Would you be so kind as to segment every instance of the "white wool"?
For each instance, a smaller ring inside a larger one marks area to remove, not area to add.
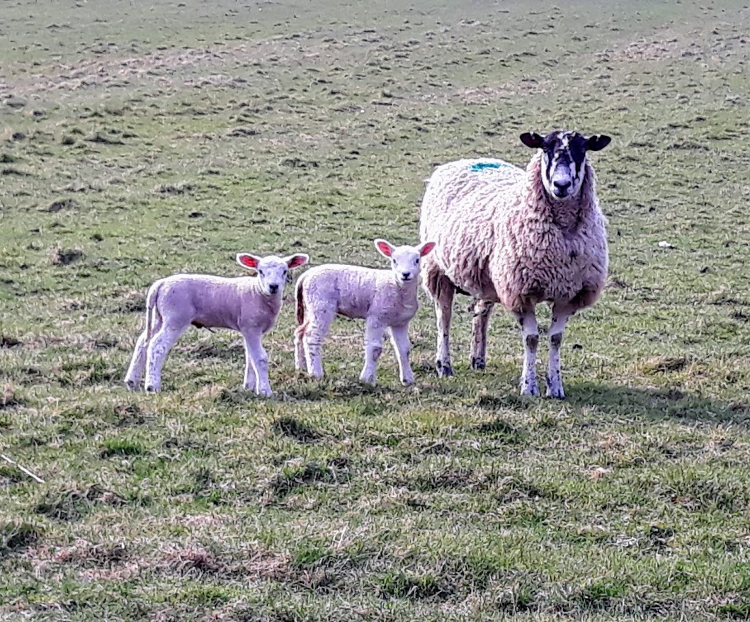
[[[472,295],[476,302],[472,341],[471,365],[476,368],[484,369],[488,318],[494,304],[500,302],[516,317],[524,333],[526,353],[522,392],[532,394],[538,393],[533,367],[538,337],[534,308],[539,302],[549,302],[553,308],[553,317],[548,394],[563,398],[558,352],[566,319],[574,313],[594,303],[604,287],[608,264],[606,221],[596,198],[594,171],[586,159],[583,167],[580,190],[576,196],[556,201],[549,196],[542,179],[542,153],[540,149],[524,170],[501,160],[479,159],[455,161],[438,167],[429,180],[421,206],[420,221],[421,239],[437,241],[437,249],[423,262],[422,273],[425,288],[435,303],[438,326],[437,366],[440,375],[452,375],[449,335],[454,292]]]

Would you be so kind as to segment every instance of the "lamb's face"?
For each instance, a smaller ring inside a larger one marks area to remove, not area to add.
[[[262,258],[246,253],[239,253],[236,261],[242,266],[255,271],[259,279],[263,292],[267,295],[273,296],[281,293],[285,284],[288,270],[307,264],[309,257],[305,254],[297,254],[282,258],[275,256],[270,256]]]
[[[376,247],[380,253],[391,260],[391,269],[394,275],[394,280],[399,284],[405,284],[416,280],[419,274],[421,258],[429,253],[434,248],[435,243],[431,242],[427,242],[417,247],[407,245],[396,247],[384,240],[375,240]]]
[[[549,134],[543,138],[535,133],[522,134],[521,139],[524,144],[530,147],[542,149],[542,182],[548,196],[556,200],[565,200],[569,198],[578,196],[585,176],[586,158],[587,151],[603,149],[611,140],[608,136],[598,135],[587,138],[578,132],[568,131],[558,131]]]
[[[262,258],[258,264],[257,271],[263,291],[269,295],[274,295],[282,291],[285,283],[288,270],[287,262],[276,256]]]

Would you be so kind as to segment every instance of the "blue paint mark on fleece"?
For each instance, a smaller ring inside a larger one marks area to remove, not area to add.
[[[473,172],[477,172],[481,171],[485,169],[497,169],[503,167],[510,166],[508,163],[500,161],[494,161],[492,162],[478,162],[471,165],[470,168]]]

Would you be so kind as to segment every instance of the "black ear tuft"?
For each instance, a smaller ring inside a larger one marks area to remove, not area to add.
[[[611,141],[611,137],[601,134],[603,135],[594,135],[588,138],[586,142],[586,149],[590,151],[598,151],[604,149]]]
[[[540,135],[535,132],[526,132],[522,134],[521,133],[520,138],[521,142],[526,146],[530,148],[541,148],[543,144],[543,139]]]

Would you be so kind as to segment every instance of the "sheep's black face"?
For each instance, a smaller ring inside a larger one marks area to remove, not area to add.
[[[542,137],[534,132],[521,134],[521,140],[527,147],[543,149],[543,157],[542,181],[548,196],[558,200],[564,200],[571,197],[575,197],[579,194],[585,173],[586,153],[590,150],[594,151],[601,150],[609,144],[611,138],[604,135],[597,135],[587,138],[578,132],[566,131],[557,131]]]

